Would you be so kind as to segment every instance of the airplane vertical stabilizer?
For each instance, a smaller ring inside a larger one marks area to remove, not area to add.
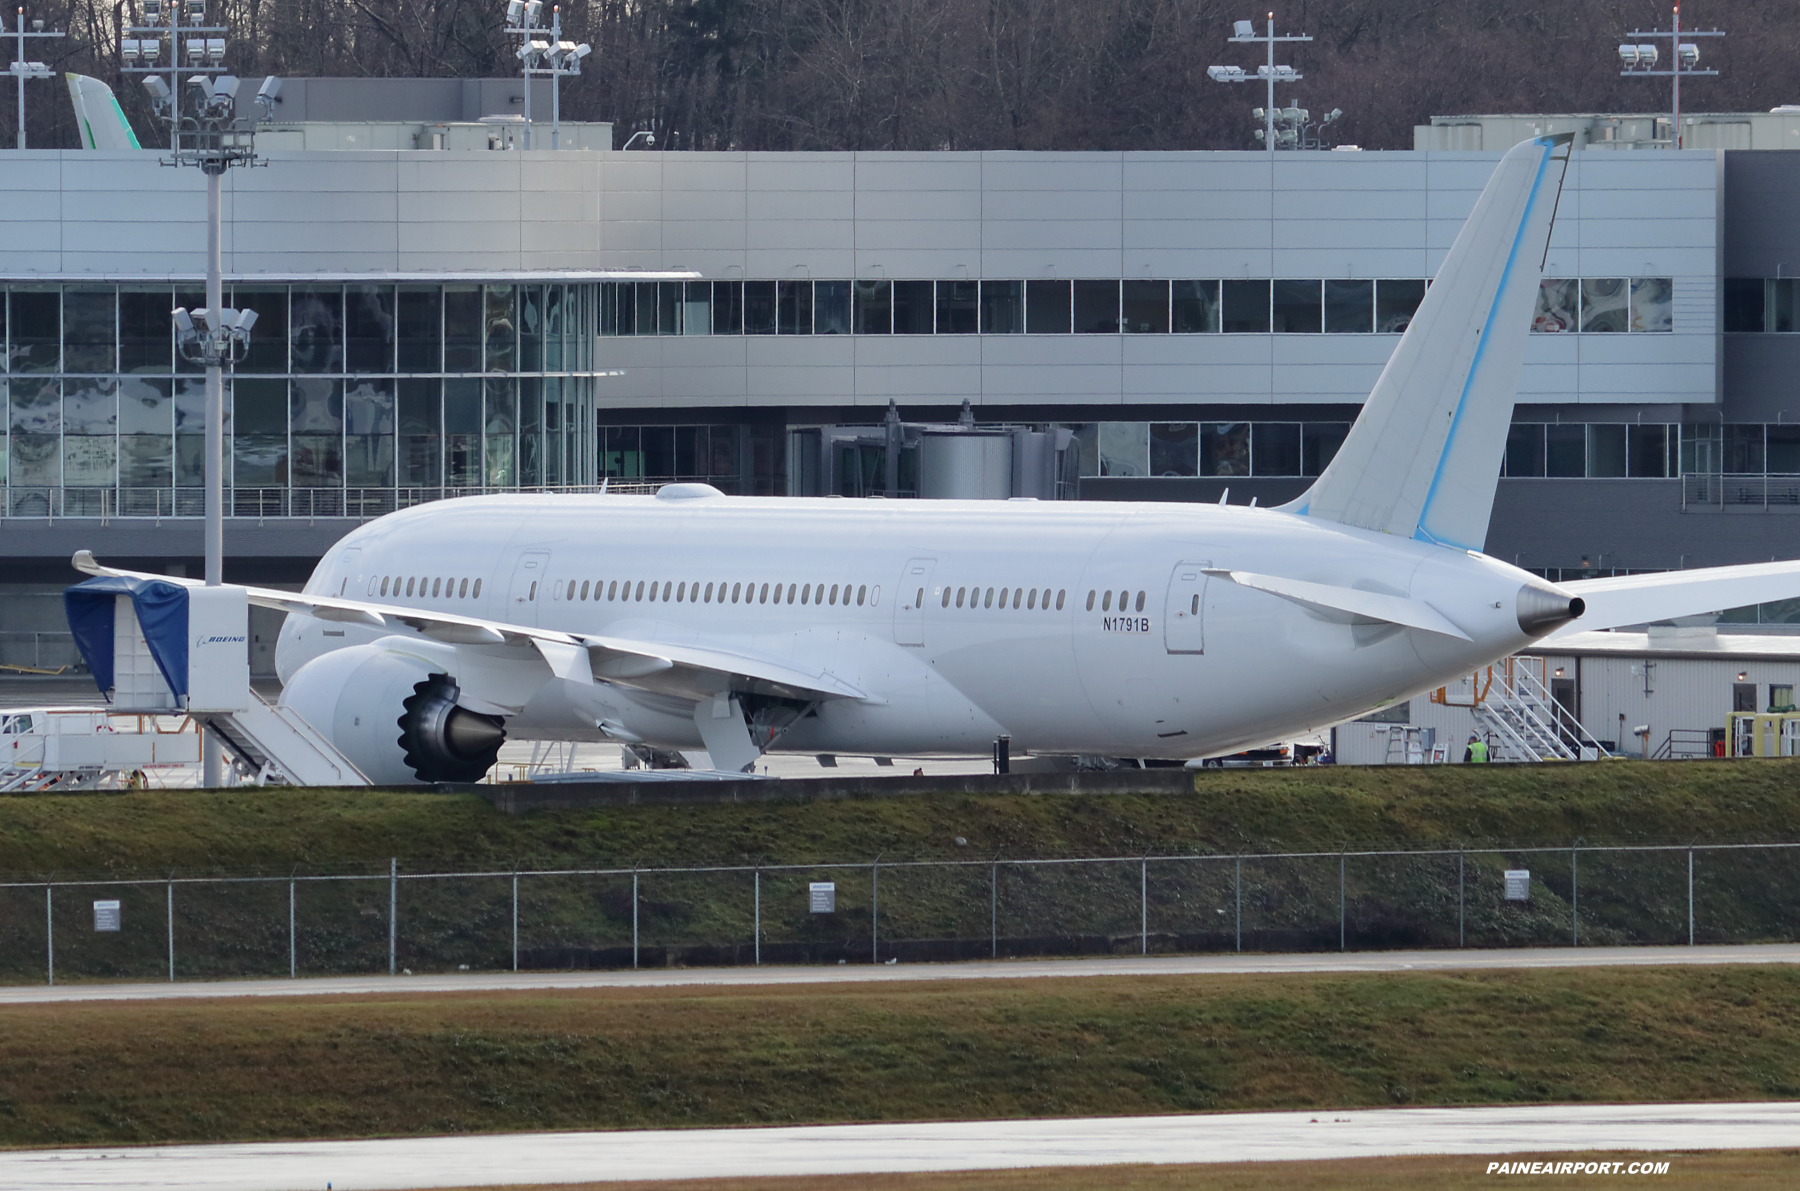
[[[111,88],[98,79],[72,72],[65,74],[84,148],[105,150],[140,149],[140,145]]]
[[[1564,133],[1515,145],[1500,161],[1339,452],[1309,491],[1285,510],[1365,528],[1478,551],[1484,544],[1536,296],[1572,137]]]

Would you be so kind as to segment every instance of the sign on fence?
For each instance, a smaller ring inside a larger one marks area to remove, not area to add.
[[[809,908],[811,913],[835,914],[835,882],[810,882],[809,887]]]
[[[121,902],[117,900],[94,900],[93,905],[94,927],[95,932],[118,932],[121,928]]]
[[[1528,901],[1530,876],[1529,870],[1505,870],[1505,901]]]

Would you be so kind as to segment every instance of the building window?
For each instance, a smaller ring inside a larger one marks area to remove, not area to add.
[[[1060,280],[1035,280],[1026,282],[1026,331],[1032,334],[1069,334],[1072,327],[1072,311],[1071,282]]]
[[[893,329],[892,283],[885,280],[860,280],[853,283],[854,313],[854,326],[857,334],[891,334]]]
[[[980,331],[985,334],[1017,334],[1024,332],[1025,314],[1024,283],[1019,281],[982,281],[980,285]]]
[[[1171,329],[1176,334],[1219,333],[1221,324],[1219,281],[1172,281],[1171,286]]]
[[[936,317],[935,326],[937,334],[974,334],[979,328],[979,283],[974,281],[938,281],[936,285]]]
[[[1073,283],[1073,314],[1074,332],[1078,334],[1098,334],[1115,333],[1120,330],[1120,283],[1115,280],[1078,280]]]
[[[1542,278],[1530,327],[1534,333],[1564,333],[1578,330],[1583,333],[1667,333],[1673,330],[1672,308],[1673,280],[1669,278],[1626,278],[1570,279]],[[1727,324],[1731,321],[1730,288],[1728,282]]]
[[[1317,280],[1278,280],[1273,282],[1271,308],[1272,330],[1277,333],[1320,333],[1323,329],[1321,291],[1321,282]]]
[[[1121,311],[1122,315],[1122,329],[1127,333],[1167,333],[1170,328],[1170,283],[1166,281],[1139,281],[1127,280],[1122,283]]]
[[[1222,282],[1221,319],[1222,330],[1226,333],[1268,333],[1270,329],[1270,283],[1266,280],[1226,280]]]
[[[1374,329],[1374,281],[1326,279],[1324,283],[1324,330],[1328,333],[1371,333]]]

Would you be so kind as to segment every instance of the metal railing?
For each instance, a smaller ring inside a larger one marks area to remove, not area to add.
[[[599,484],[495,487],[226,487],[224,494],[227,516],[237,518],[327,518],[372,519],[399,509],[442,499],[499,492],[595,493],[601,491]],[[204,489],[196,487],[53,487],[16,485],[7,489],[0,507],[5,517],[25,519],[83,518],[104,520],[133,519],[195,518],[204,516]],[[607,490],[616,494],[653,493],[660,483],[612,482]]]
[[[67,631],[48,631],[0,630],[0,666],[52,671],[82,666],[82,658],[74,642],[73,634]]]
[[[896,860],[832,863],[402,872],[398,860],[362,873],[0,881],[0,982],[75,979],[203,979],[381,972],[995,959],[1014,956],[1759,942],[1800,940],[1800,844],[1595,846],[1572,846],[1036,859]],[[1527,900],[1508,900],[1519,870],[1527,870]]]
[[[1714,746],[1719,743],[1711,729],[1678,729],[1670,729],[1665,739],[1652,755],[1651,760],[1702,759],[1714,759],[1724,755]]]
[[[1493,732],[1500,752],[1494,760],[1532,762],[1554,759],[1570,760],[1599,759],[1608,753],[1568,709],[1556,700],[1545,679],[1546,658],[1519,654],[1489,667],[1490,680],[1474,708],[1477,722]]]
[[[1715,511],[1730,508],[1792,509],[1800,512],[1800,475],[1780,473],[1754,474],[1705,473],[1683,473],[1682,478],[1682,511]]]

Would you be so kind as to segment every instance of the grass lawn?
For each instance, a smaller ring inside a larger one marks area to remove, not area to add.
[[[1800,969],[1776,966],[1378,974],[1058,979],[809,987],[635,989],[32,1005],[0,1008],[0,1144],[19,1146],[391,1136],[474,1132],[1138,1114],[1239,1110],[1598,1101],[1771,1100],[1800,1095]]]

